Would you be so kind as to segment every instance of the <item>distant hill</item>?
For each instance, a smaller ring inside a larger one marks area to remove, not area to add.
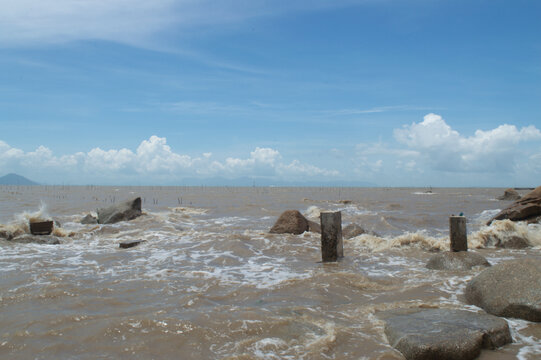
[[[0,178],[0,185],[39,185],[39,184],[17,174],[11,173],[1,177]]]

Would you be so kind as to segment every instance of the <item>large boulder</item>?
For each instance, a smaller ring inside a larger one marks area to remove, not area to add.
[[[509,219],[513,221],[536,221],[541,215],[541,185],[503,210],[491,219],[488,223],[489,225],[495,220]]]
[[[483,348],[492,349],[502,346],[512,341],[507,322],[503,319],[491,315],[475,313],[463,310],[441,309],[403,309],[387,311],[377,314],[385,323],[385,333],[390,345],[402,353],[407,360],[426,360],[430,359],[449,360],[467,360],[477,358]]]
[[[142,215],[141,204],[141,198],[139,197],[135,199],[128,201],[107,208],[97,209],[98,221],[99,224],[112,224],[117,222],[124,221],[132,220]]]
[[[271,229],[269,233],[283,234],[281,233],[301,234],[306,231],[309,231],[310,226],[309,222],[299,211],[295,210],[287,210],[282,213],[276,222]]]
[[[504,191],[504,194],[497,198],[498,200],[513,201],[519,200],[521,197],[516,190],[512,188],[509,188]]]
[[[469,282],[465,291],[466,300],[470,303],[480,307],[489,313],[499,316],[525,319],[530,321],[541,322],[541,259],[525,258],[501,263],[483,271]]]
[[[441,270],[468,270],[476,266],[490,266],[490,263],[482,256],[473,252],[461,251],[459,252],[445,252],[434,255],[430,258],[426,266],[428,269]]]

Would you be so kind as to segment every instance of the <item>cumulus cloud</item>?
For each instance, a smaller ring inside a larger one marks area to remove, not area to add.
[[[491,130],[477,130],[473,136],[464,136],[450,127],[440,115],[430,113],[425,116],[422,122],[409,125],[394,131],[395,139],[400,143],[405,145],[411,150],[418,152],[420,157],[427,161],[431,168],[438,170],[461,172],[512,172],[515,167],[515,163],[520,155],[519,145],[524,142],[541,140],[541,131],[533,126],[524,127],[519,130],[516,126],[505,124]]]
[[[59,176],[76,175],[80,177],[88,175],[95,181],[106,178],[113,178],[136,175],[143,176],[151,182],[153,178],[160,179],[166,175],[171,179],[179,180],[185,177],[202,177],[217,176],[235,178],[244,176],[255,177],[267,177],[285,180],[316,176],[336,176],[339,172],[323,169],[295,160],[288,164],[281,162],[282,157],[278,150],[270,148],[256,147],[247,158],[239,158],[229,157],[222,161],[212,159],[212,153],[206,152],[197,158],[174,152],[163,137],[152,136],[148,139],[142,141],[135,151],[126,148],[104,150],[100,148],[95,148],[85,153],[81,152],[69,155],[55,156],[51,150],[43,146],[39,146],[35,151],[27,152],[12,147],[0,140],[0,167],[12,171],[22,171],[26,173],[38,168],[41,173],[49,171]]]

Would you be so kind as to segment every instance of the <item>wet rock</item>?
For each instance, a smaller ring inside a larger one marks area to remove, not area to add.
[[[142,214],[141,205],[141,199],[139,196],[138,198],[116,205],[106,208],[98,209],[97,213],[98,217],[98,224],[111,224],[116,223],[122,221],[127,221],[132,220],[138,217]]]
[[[541,214],[541,185],[503,210],[491,219],[487,224],[490,225],[495,220],[499,220],[508,219],[514,221],[526,221],[538,218]]]
[[[512,188],[509,188],[505,190],[503,195],[497,198],[498,200],[513,201],[519,200],[521,197],[516,190]]]
[[[59,238],[56,237],[51,235],[37,235],[25,234],[23,235],[17,236],[13,238],[10,240],[11,242],[22,243],[28,244],[29,243],[41,244],[56,245],[61,243]]]
[[[345,205],[350,204],[353,202],[350,200],[340,200],[339,203],[342,204],[347,204]]]
[[[482,349],[495,349],[513,341],[506,321],[491,315],[475,313],[462,310],[440,309],[400,309],[381,313],[377,315],[385,321],[385,333],[391,345],[405,356],[409,360],[423,359],[468,360],[478,357]]]
[[[269,233],[283,234],[281,233],[301,234],[306,231],[309,231],[309,222],[299,211],[295,210],[288,210],[283,212],[278,219],[271,229]]]
[[[87,214],[86,216],[81,219],[80,223],[83,224],[87,225],[90,224],[98,224],[98,219],[90,214]]]
[[[308,221],[309,227],[309,231],[312,232],[317,233],[321,233],[321,226],[319,223],[309,220]]]
[[[527,239],[518,236],[502,237],[495,235],[490,235],[487,242],[487,245],[491,245],[499,248],[520,249],[526,248],[532,246]]]
[[[131,248],[137,246],[146,241],[144,240],[134,240],[132,241],[128,241],[119,243],[119,248],[124,248],[122,249]]]
[[[541,322],[541,259],[525,258],[501,263],[483,271],[469,282],[465,291],[466,300],[470,303],[480,307],[489,313],[499,316],[525,319],[530,321]]]
[[[356,224],[349,224],[342,229],[342,232],[343,238],[348,239],[367,233],[367,231],[360,226]]]
[[[468,270],[476,266],[490,266],[490,263],[481,255],[471,252],[462,251],[460,252],[445,252],[434,255],[430,258],[426,266],[428,269],[439,270]]]

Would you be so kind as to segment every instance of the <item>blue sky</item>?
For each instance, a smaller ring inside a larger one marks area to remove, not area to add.
[[[150,1],[134,0],[0,0],[0,174],[16,172],[43,183],[166,185],[218,182],[243,184],[253,178],[257,184],[373,184],[381,186],[538,186],[541,170],[541,1],[337,0],[251,0],[158,0]]]

